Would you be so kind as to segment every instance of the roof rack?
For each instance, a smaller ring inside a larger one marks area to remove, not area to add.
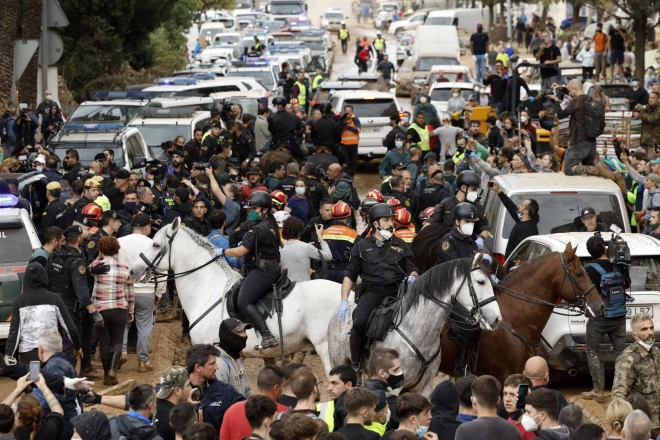
[[[94,93],[94,100],[108,100],[125,99],[148,100],[151,98],[151,94],[149,92],[127,91],[98,91]]]
[[[159,78],[154,80],[154,84],[163,85],[194,85],[198,83],[198,79],[194,78],[170,77],[163,78]]]
[[[144,119],[151,118],[170,118],[175,119],[186,118],[190,118],[196,113],[196,109],[192,107],[172,108],[165,109],[156,107],[149,107],[140,110],[140,117]]]
[[[112,123],[79,123],[65,124],[60,132],[65,133],[69,133],[92,132],[105,132],[120,131],[124,129],[124,124],[119,122]]]

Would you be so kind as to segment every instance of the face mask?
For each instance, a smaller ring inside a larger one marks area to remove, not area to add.
[[[478,196],[478,192],[477,191],[473,191],[466,194],[466,200],[471,203],[473,203],[477,200]]]
[[[538,425],[535,420],[531,417],[525,414],[522,419],[521,423],[524,429],[529,432],[537,431],[538,429]]]
[[[464,236],[471,236],[474,230],[474,222],[468,222],[459,227]]]
[[[619,29],[621,25],[620,23],[616,23],[615,26],[616,29]]]
[[[483,31],[483,29],[481,28],[477,28],[477,32],[480,33],[484,32]]]
[[[125,202],[125,207],[126,211],[130,213],[131,212],[135,209],[137,203],[135,202]]]
[[[385,420],[385,421],[381,423],[385,425],[389,423],[391,416],[391,412],[389,408],[388,406],[386,415]]]
[[[382,236],[385,240],[388,240],[393,236],[393,232],[388,230],[383,229],[379,229],[379,231]]]
[[[52,98],[52,95],[46,95],[46,99],[48,100],[52,100],[53,96]]]
[[[422,103],[426,103],[427,101],[428,100],[424,97],[422,97],[421,99],[420,97],[420,102]]]
[[[421,426],[416,423],[414,424],[417,425],[416,430],[416,434],[418,438],[423,438],[426,433],[428,432],[429,426]]]
[[[296,194],[300,195],[304,195],[306,188],[302,187],[296,187],[295,190]]]
[[[457,98],[459,95],[459,93],[454,93],[452,94],[454,98]]]
[[[522,219],[523,218],[523,214],[519,212],[518,211],[517,215],[519,219]]]
[[[232,157],[233,153],[233,150],[230,150],[228,154],[228,157]]]
[[[400,388],[401,388],[404,381],[404,375],[402,371],[400,374],[396,375],[390,375],[386,381],[389,387],[393,390]]]
[[[147,182],[151,185],[149,186],[153,186],[154,182],[153,180],[147,180]]]
[[[633,87],[637,87],[639,84],[639,82],[638,81],[635,81],[631,82],[631,84]]]
[[[650,351],[654,345],[654,341],[650,342],[652,343],[647,343],[640,340],[637,341],[637,342],[648,351],[650,352]]]
[[[524,123],[527,121],[527,117],[525,116],[521,116],[520,120],[523,124]]]
[[[250,222],[254,222],[260,219],[261,217],[261,216],[257,211],[253,210],[251,210],[248,214],[248,219]]]
[[[404,124],[407,124],[409,122],[409,118],[407,117],[403,117],[402,120]]]
[[[649,224],[649,226],[654,230],[660,226],[660,224],[656,223]]]
[[[38,173],[42,172],[43,168],[44,167],[38,166],[35,167],[35,168],[37,172],[40,172]]]
[[[399,149],[403,148],[404,144],[404,142],[402,141],[395,141],[395,145],[397,149]]]

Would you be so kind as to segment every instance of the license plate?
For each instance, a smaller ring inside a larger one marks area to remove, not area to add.
[[[368,127],[364,128],[362,130],[363,133],[378,133],[382,130],[380,128]]]
[[[653,306],[651,305],[636,305],[634,306],[626,306],[627,310],[626,317],[627,319],[631,319],[634,315],[641,313],[645,313],[650,314],[653,318]]]

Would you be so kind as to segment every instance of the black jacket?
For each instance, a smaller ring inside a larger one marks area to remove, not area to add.
[[[387,430],[397,429],[399,425],[399,420],[396,414],[396,405],[398,398],[395,394],[394,396],[385,381],[378,379],[367,379],[364,383],[363,387],[372,391],[380,390],[384,392],[387,397],[387,402],[391,412],[391,416],[390,420],[387,425]]]
[[[122,435],[127,438],[133,440],[162,440],[162,438],[157,434],[154,426],[141,419],[133,416],[128,413],[112,418],[110,421],[110,425],[112,440],[118,440]]]
[[[507,258],[523,240],[531,236],[538,235],[538,219],[534,219],[522,222],[517,215],[517,207],[513,201],[503,192],[498,194],[500,199],[516,224],[514,226],[510,234],[505,253],[505,258]]]
[[[388,133],[383,141],[382,145],[386,147],[388,151],[389,151],[395,148],[395,136],[400,133],[405,136],[407,131],[402,125],[397,125],[391,129]]]
[[[457,419],[459,412],[459,401],[458,390],[451,380],[444,380],[437,385],[430,395],[430,400],[433,405],[431,411],[432,417],[428,431],[438,434],[438,440],[454,440],[457,428],[462,424]]]
[[[180,217],[182,220],[192,215],[192,205],[189,200],[188,202],[178,204],[169,209],[163,219],[161,227],[165,226],[173,222],[177,218],[175,217]]]
[[[314,146],[325,146],[333,148],[341,142],[341,129],[339,121],[337,117],[333,115],[330,115],[315,121],[311,126],[311,135]]]

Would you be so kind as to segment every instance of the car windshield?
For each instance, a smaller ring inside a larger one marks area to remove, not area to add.
[[[360,116],[362,118],[387,117],[397,114],[398,110],[395,101],[389,98],[382,99],[346,99],[343,104],[344,106],[349,105],[353,106],[353,113]]]
[[[236,44],[240,39],[241,38],[235,35],[225,34],[215,35],[213,46],[217,46],[229,43]],[[217,45],[216,43],[216,39],[218,43]]]
[[[633,257],[629,270],[632,291],[656,291],[660,290],[660,257],[654,256],[642,256],[638,257]],[[593,263],[593,259],[587,258],[582,260],[583,264],[585,268],[589,266]]]
[[[421,57],[418,61],[417,68],[418,71],[431,71],[434,65],[458,65],[458,61],[454,58],[448,57]]]
[[[579,193],[572,192],[560,194],[553,193],[539,194],[535,193],[527,194],[519,193],[511,197],[517,204],[528,199],[535,199],[539,205],[539,214],[540,220],[537,226],[539,235],[543,235],[555,233],[576,232],[582,225],[580,218],[580,211],[586,207],[592,207],[598,214],[598,220],[607,230],[613,223],[624,231],[624,225],[618,200],[614,195],[606,194],[599,194],[591,192]],[[510,215],[506,215],[502,232],[505,239],[509,238],[514,222]]]
[[[610,98],[625,98],[627,93],[632,88],[628,85],[609,85],[602,87],[603,93]]]
[[[3,227],[0,222],[0,242],[3,252],[0,252],[0,264],[5,264],[26,262],[29,260],[32,253],[32,248],[27,230],[21,223],[21,227]]]
[[[248,71],[239,69],[239,70],[230,71],[227,74],[228,77],[250,77],[254,78],[266,87],[270,89],[274,88],[274,82],[272,73],[269,71],[254,71],[252,70]]]
[[[299,41],[303,41],[304,46],[305,46],[312,50],[313,51],[325,51],[325,45],[323,41],[321,40],[301,40]]]
[[[452,20],[451,17],[428,17],[423,25],[427,26],[434,25],[439,25],[448,26],[452,24]]]
[[[94,158],[97,154],[102,153],[104,149],[110,148],[116,151],[122,151],[121,145],[110,142],[89,142],[85,143],[71,142],[72,143],[62,142],[64,143],[49,144],[49,149],[53,151],[58,157],[62,158],[66,157],[66,150],[71,149],[75,149],[78,153],[80,158],[79,163],[85,167],[89,167]],[[114,162],[119,168],[123,167],[125,163],[123,154],[115,154]]]
[[[304,13],[304,9],[302,3],[271,3],[270,8],[270,13],[276,15],[298,15]]]
[[[92,121],[97,122],[104,122],[117,121],[127,123],[134,119],[139,113],[141,106],[113,105],[95,105],[82,105],[78,107],[74,111],[69,117],[67,122],[88,122]]]
[[[285,26],[286,22],[283,20],[276,20],[274,21],[267,21],[262,24],[263,28],[267,28],[271,32],[276,32],[280,30]]]
[[[283,42],[294,41],[294,38],[296,38],[292,35],[280,35],[274,37],[276,42]]]
[[[458,76],[458,72],[444,72],[444,78],[445,78],[450,82],[457,82],[456,80]],[[439,76],[439,73],[431,73],[427,81],[427,84],[431,84],[435,83]],[[464,74],[464,80],[463,78],[462,82],[467,82]]]
[[[209,36],[215,36],[226,32],[226,30],[224,26],[219,26],[215,27],[207,27],[201,31],[203,34]]]
[[[182,125],[148,124],[140,125],[135,126],[140,132],[145,140],[147,146],[152,147],[160,146],[164,142],[173,140],[178,136],[183,136],[186,141],[190,140],[191,133],[190,132],[190,125],[182,124]]]
[[[232,105],[237,104],[241,105],[244,114],[257,115],[258,109],[258,103],[256,98],[231,98]]]
[[[344,17],[342,13],[334,12],[330,12],[332,13],[326,13],[324,18],[327,20],[336,20],[343,21],[344,19]]]
[[[432,101],[443,102],[447,102],[452,96],[452,89],[448,88],[437,88],[431,90],[430,97]],[[467,101],[473,93],[473,89],[461,89],[461,96]]]

